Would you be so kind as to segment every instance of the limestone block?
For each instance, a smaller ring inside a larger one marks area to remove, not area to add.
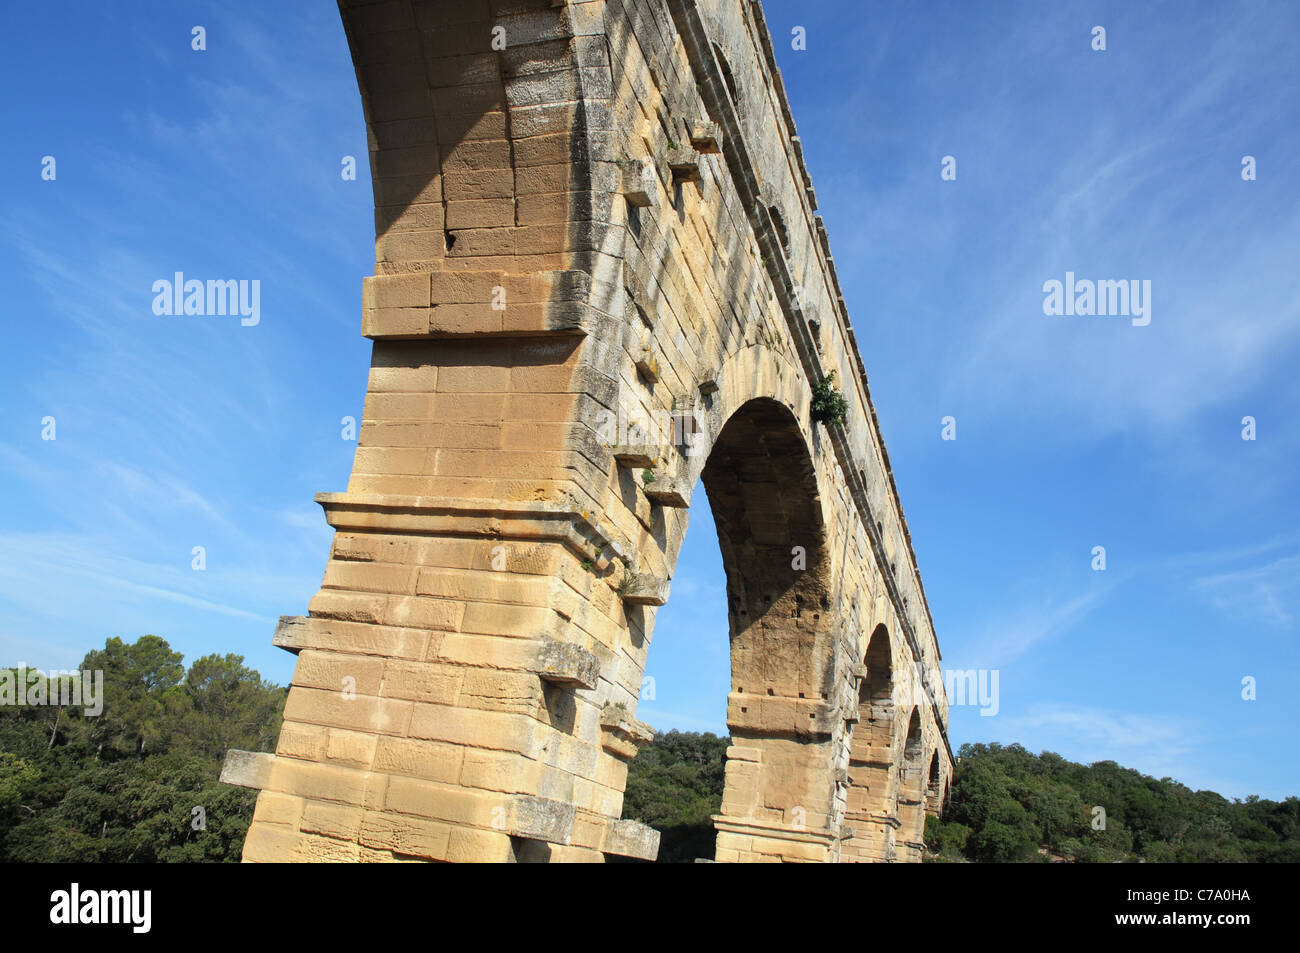
[[[426,271],[411,274],[379,275],[363,279],[363,307],[367,309],[382,308],[405,308],[428,307],[430,303],[430,286],[429,275]]]
[[[643,574],[634,574],[622,594],[623,603],[630,605],[642,605],[661,606],[667,604],[670,582],[666,577],[662,577]]]
[[[600,673],[600,662],[593,653],[579,645],[546,638],[541,642],[537,650],[535,661],[535,671],[545,681],[555,684],[575,685],[585,689],[595,689]]]
[[[604,853],[631,857],[646,860],[656,860],[660,842],[660,832],[635,820],[621,819],[611,821],[607,823],[601,849]]]
[[[721,154],[721,134],[717,123],[709,121],[697,121],[691,125],[690,141],[693,149],[702,154]]]
[[[665,156],[664,161],[670,174],[669,178],[676,181],[689,182],[702,182],[701,161],[697,150],[689,148],[669,149]]]
[[[312,644],[308,639],[311,621],[307,616],[285,616],[280,617],[272,639],[272,644],[295,654]]]
[[[660,380],[661,367],[659,359],[652,346],[644,344],[636,353],[634,357],[634,363],[639,373],[650,383],[654,383]]]
[[[615,705],[607,705],[601,712],[600,720],[602,748],[614,754],[630,759],[635,756],[641,745],[653,740],[654,730],[649,725],[634,718],[622,707]]]
[[[644,485],[644,491],[646,496],[653,501],[662,505],[674,508],[688,508],[690,504],[690,491],[683,480],[674,478],[659,477],[655,481]]]
[[[510,835],[564,845],[569,843],[573,828],[576,808],[573,804],[527,795],[518,795],[511,799],[506,830]]]
[[[638,446],[616,445],[610,449],[618,465],[623,468],[636,469],[654,468],[659,462],[658,456],[646,448]]]
[[[653,164],[645,160],[624,159],[618,162],[621,175],[622,193],[629,204],[638,207],[653,207],[658,204],[659,184]]]
[[[219,778],[221,782],[260,790],[267,785],[276,759],[274,754],[258,752],[250,752],[237,749],[228,749]]]

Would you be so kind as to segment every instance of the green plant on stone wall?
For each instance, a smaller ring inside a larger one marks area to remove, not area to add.
[[[813,419],[827,425],[834,423],[844,424],[849,403],[834,384],[836,373],[833,369],[820,381],[813,385],[811,411]]]

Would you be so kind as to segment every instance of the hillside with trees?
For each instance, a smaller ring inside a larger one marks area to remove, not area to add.
[[[286,690],[265,681],[236,655],[208,655],[184,668],[183,657],[160,638],[149,634],[130,644],[115,637],[85,657],[80,669],[103,672],[103,712],[88,718],[79,707],[47,705],[0,706],[0,862],[149,862],[238,861],[257,793],[217,781],[225,749],[271,750],[277,739]],[[57,697],[57,682],[47,694]]]
[[[78,706],[0,704],[0,862],[183,862],[238,861],[257,795],[217,780],[226,749],[273,750],[287,690],[264,680],[237,655],[207,655],[189,665],[163,639],[148,634],[130,644],[114,637],[85,657],[81,669],[103,671],[103,713],[88,718]],[[1164,778],[1158,780],[1108,761],[1082,766],[1048,752],[1035,755],[1018,745],[968,744],[961,747],[945,815],[926,820],[927,860],[955,862],[1073,861],[1078,862],[1300,862],[1300,798],[1232,800]],[[705,733],[666,732],[642,749],[630,766],[623,814],[662,831],[659,862],[688,862],[712,855],[714,834],[710,816],[720,811],[728,739]],[[55,683],[45,686],[47,698],[57,695]]]
[[[1211,791],[1194,791],[1171,779],[1154,779],[1110,761],[1081,766],[1048,751],[1036,756],[1019,745],[968,744],[961,747],[945,816],[926,820],[927,861],[974,862],[1296,862],[1300,861],[1300,798],[1229,800]],[[720,811],[726,739],[709,734],[667,732],[642,749],[630,768],[623,816],[643,821],[662,831],[660,862],[688,861],[712,855],[709,815]]]
[[[1046,859],[1103,862],[1300,862],[1300,798],[1293,796],[1279,802],[1252,797],[1233,801],[1211,791],[1194,791],[1171,778],[1155,779],[1107,760],[1081,766],[1048,751],[1036,756],[1019,745],[967,744],[960,748],[949,806],[942,820],[927,819],[926,844],[940,859],[1001,862]]]

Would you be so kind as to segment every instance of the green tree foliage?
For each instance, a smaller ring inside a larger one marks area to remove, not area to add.
[[[278,734],[286,690],[265,681],[237,655],[206,655],[187,668],[163,639],[147,634],[131,644],[115,638],[86,656],[81,668],[104,672],[103,711],[98,717],[55,704],[0,705],[0,861],[167,862],[238,861],[256,794],[216,781],[227,749],[270,750]],[[1157,780],[1109,761],[1080,766],[1049,752],[1035,756],[1019,745],[969,744],[961,747],[944,818],[927,818],[925,836],[928,860],[993,862],[1059,860],[1086,862],[1300,862],[1300,799],[1231,801],[1209,791],[1194,791],[1168,778]],[[713,855],[715,833],[709,817],[720,812],[728,739],[704,733],[667,732],[642,749],[629,768],[623,814],[661,830],[660,862],[685,862]],[[45,698],[58,698],[58,681],[45,684]],[[1104,808],[1105,827],[1094,824]]]
[[[714,829],[709,816],[720,812],[723,786],[725,752],[731,741],[711,734],[672,731],[658,734],[651,744],[644,746],[630,765],[624,801],[624,817],[640,821],[662,832],[658,862],[692,862],[697,858],[712,858],[714,853]]]
[[[811,415],[813,419],[828,425],[835,423],[843,424],[848,408],[848,402],[835,385],[836,372],[832,370],[820,381],[812,385]]]
[[[944,818],[927,817],[925,833],[927,860],[955,862],[1035,862],[1053,860],[1083,862],[1300,862],[1300,797],[1277,802],[1252,797],[1232,802],[1210,791],[1194,792],[1170,778],[1156,780],[1108,761],[1082,766],[1049,752],[1035,756],[1019,745],[969,744],[961,747]],[[720,812],[727,739],[708,734],[670,732],[658,735],[630,764],[623,814],[662,831],[659,862],[686,862],[713,856],[715,834],[709,816]],[[1105,809],[1105,829],[1094,827],[1097,806]]]
[[[1210,791],[1195,792],[1170,778],[1157,780],[1107,760],[1087,766],[1070,762],[1051,752],[1035,756],[1019,745],[967,744],[960,749],[945,817],[927,821],[926,842],[932,859],[983,861],[1061,860],[1083,862],[1235,862],[1300,861],[1300,797],[1274,802],[1252,797],[1244,801],[1230,801]]]
[[[103,711],[97,716],[86,715],[81,708],[34,705],[0,707],[0,861],[165,862],[238,861],[255,800],[255,792],[217,782],[221,762],[227,749],[269,750],[277,737],[286,691],[265,681],[236,655],[202,657],[185,670],[182,657],[158,636],[146,635],[131,644],[115,637],[85,656],[81,669],[103,672]]]

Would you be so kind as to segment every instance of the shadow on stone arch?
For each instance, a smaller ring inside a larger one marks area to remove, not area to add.
[[[898,817],[890,794],[894,778],[894,747],[895,715],[893,666],[889,631],[882,622],[873,630],[864,659],[865,673],[859,685],[859,718],[850,740],[849,785],[845,815],[846,824],[854,829],[854,835],[846,841],[841,854],[845,862],[867,862],[893,860],[894,856],[894,834],[898,825]]]
[[[788,842],[819,838],[826,829],[833,786],[830,744],[834,728],[830,702],[833,678],[830,600],[822,514],[812,460],[795,418],[784,405],[767,397],[742,404],[721,429],[701,476],[714,519],[727,582],[731,671],[727,716],[731,739],[721,813],[716,819],[718,860],[754,859],[762,853],[789,855]]]

